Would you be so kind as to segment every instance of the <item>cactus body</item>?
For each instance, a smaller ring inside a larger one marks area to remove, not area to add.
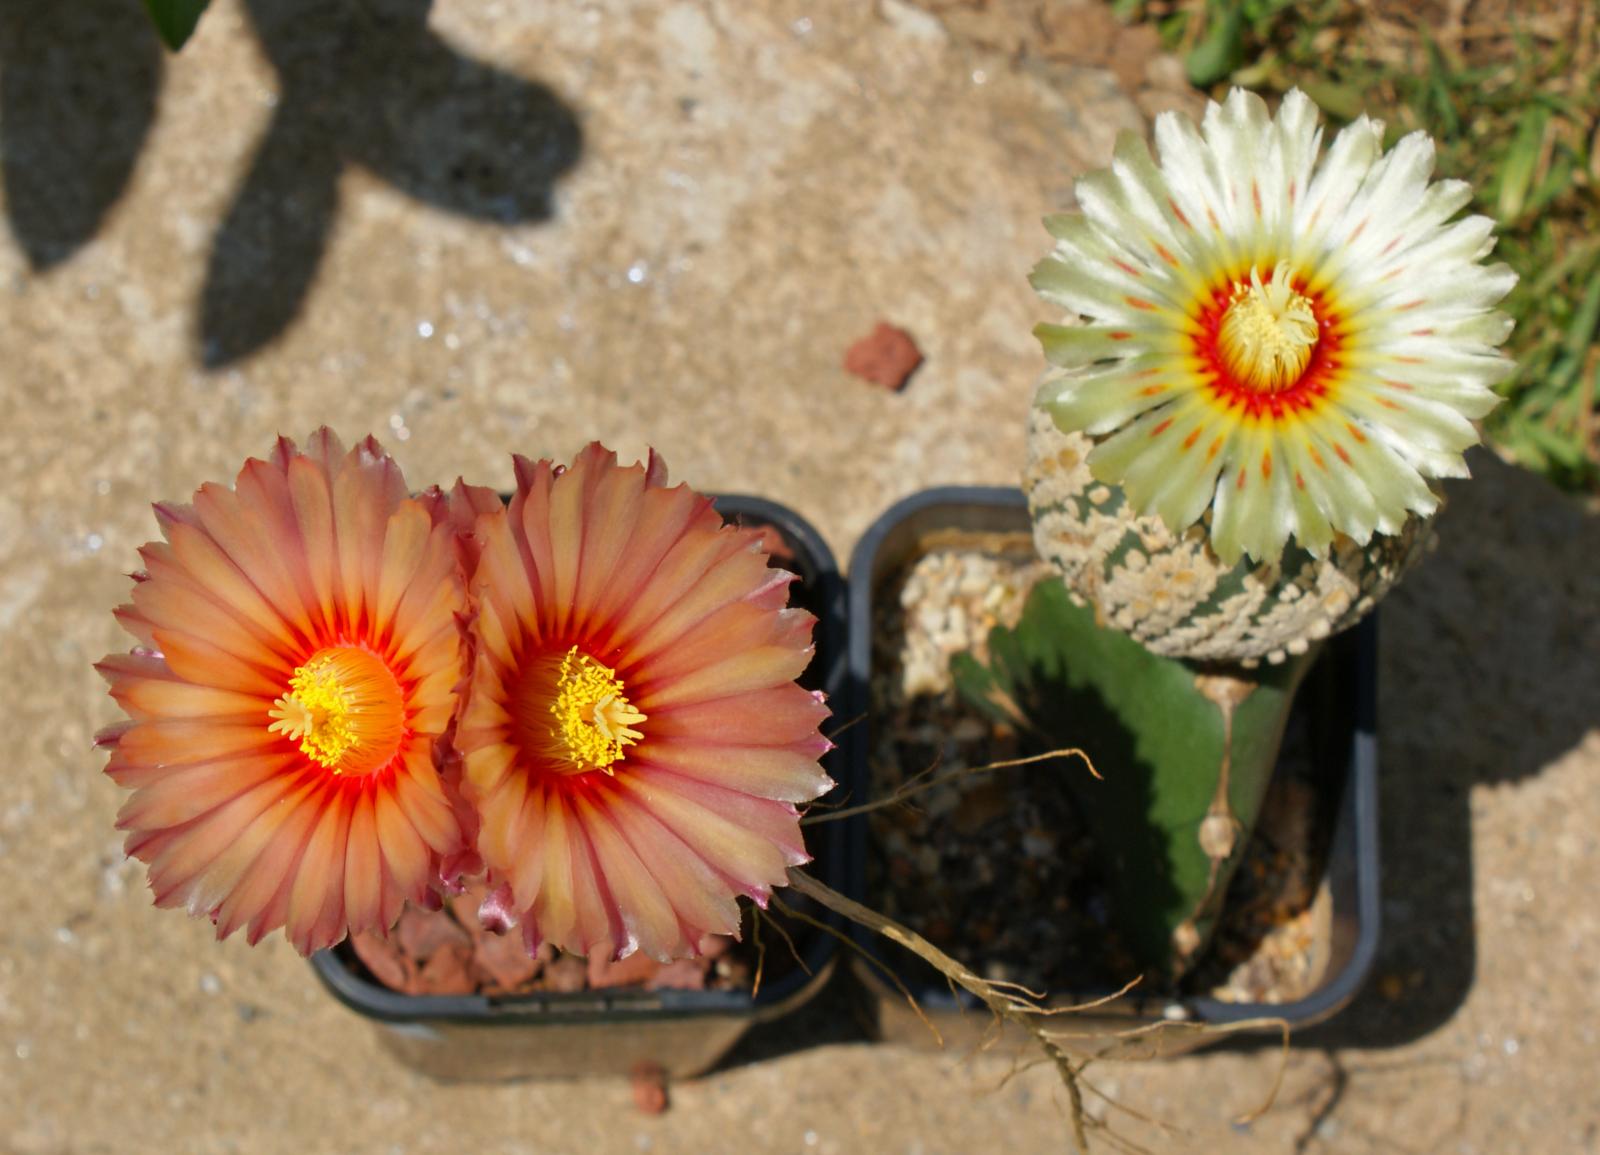
[[[1211,550],[1203,522],[1175,535],[1155,516],[1136,516],[1118,488],[1095,480],[1086,459],[1095,442],[1083,434],[1060,432],[1048,412],[1035,408],[1030,416],[1028,462],[1024,479],[1038,553],[1057,568],[1074,600],[1093,607],[1098,622],[1125,632],[1159,655],[1249,664],[1280,661],[1357,622],[1423,554],[1431,536],[1431,520],[1411,517],[1398,535],[1377,534],[1364,546],[1341,536],[1321,559],[1290,543],[1276,565],[1257,565],[1247,559],[1229,567]]]
[[[1112,913],[1133,955],[1149,971],[1170,976],[1183,972],[1205,944],[1266,792],[1296,687],[1312,657],[1307,653],[1249,676],[1156,655],[1123,633],[1096,625],[1091,610],[1074,604],[1058,582],[1036,585],[1017,626],[992,630],[988,664],[960,654],[951,665],[959,692],[978,708],[1027,730],[1042,748],[1080,747],[1088,753],[1100,777],[1074,774],[1063,777],[1091,828],[1114,909]]]

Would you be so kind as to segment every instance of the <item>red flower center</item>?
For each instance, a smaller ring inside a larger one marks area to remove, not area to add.
[[[1309,292],[1302,280],[1280,265],[1265,285],[1256,270],[1218,286],[1200,312],[1193,348],[1212,396],[1229,409],[1241,409],[1247,416],[1277,418],[1312,408],[1327,394],[1332,375],[1340,369],[1344,330],[1339,318],[1320,293]]]

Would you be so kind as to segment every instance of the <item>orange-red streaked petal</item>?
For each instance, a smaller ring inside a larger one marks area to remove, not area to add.
[[[524,921],[526,938],[578,952],[643,950],[661,959],[693,954],[704,934],[737,931],[739,894],[764,899],[806,855],[793,802],[816,798],[831,785],[816,761],[830,746],[817,730],[828,711],[820,698],[793,683],[811,659],[812,615],[785,607],[793,575],[770,567],[758,533],[726,527],[708,501],[687,488],[666,489],[660,465],[624,467],[599,445],[590,445],[564,473],[547,461],[515,460],[518,488],[505,511],[479,510],[474,525],[479,560],[471,585],[478,609],[471,676],[452,741],[462,757],[461,788],[478,812],[477,849],[488,869],[490,888],[505,888],[507,913]]]
[[[148,649],[109,657],[97,665],[130,720],[105,732],[109,777],[132,791],[118,815],[129,853],[147,862],[157,903],[213,917],[220,936],[244,928],[251,942],[280,927],[301,952],[329,946],[349,932],[387,925],[407,899],[423,899],[440,863],[467,851],[466,812],[452,803],[433,763],[436,744],[454,725],[457,686],[467,674],[460,625],[468,607],[457,532],[443,498],[410,499],[400,471],[370,438],[346,452],[333,434],[319,431],[305,454],[281,438],[266,459],[246,462],[233,489],[203,485],[192,506],[160,502],[156,518],[169,541],[145,545],[134,603],[120,614]],[[342,710],[362,710],[359,724],[345,720]]]

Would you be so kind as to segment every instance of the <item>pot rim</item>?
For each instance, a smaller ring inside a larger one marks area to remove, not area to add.
[[[1328,1019],[1349,1003],[1366,981],[1376,956],[1380,932],[1377,764],[1377,616],[1375,611],[1349,631],[1351,708],[1348,712],[1349,746],[1324,873],[1332,900],[1332,937],[1337,941],[1342,930],[1346,949],[1336,956],[1316,989],[1298,999],[1282,1003],[1228,1002],[1206,995],[1124,995],[1105,1010],[1151,1021],[1162,1019],[1225,1025],[1263,1019],[1262,1030],[1274,1029],[1281,1019],[1297,1030]],[[884,554],[904,525],[921,520],[945,529],[1030,532],[1026,498],[1019,489],[1000,486],[945,486],[916,491],[892,505],[864,533],[851,554],[848,571],[849,716],[862,718],[848,733],[850,774],[870,798],[870,693],[873,605]],[[970,1009],[977,1001],[953,996],[948,986],[908,986],[925,1010]],[[866,894],[868,822],[854,830],[851,879],[857,893]],[[871,933],[853,925],[850,930],[858,948],[905,981],[883,958]],[[1052,993],[1052,1001],[1085,1002],[1109,997],[1114,991],[1087,988]],[[876,993],[897,998],[870,965],[858,962],[854,970]]]

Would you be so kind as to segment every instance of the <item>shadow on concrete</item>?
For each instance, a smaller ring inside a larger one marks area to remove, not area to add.
[[[843,954],[837,971],[814,998],[794,1012],[779,1019],[754,1026],[716,1066],[715,1073],[777,1059],[806,1050],[834,1045],[868,1043],[873,1037],[872,1014],[848,971],[848,948],[841,946]]]
[[[14,239],[34,269],[44,271],[68,259],[99,230],[108,212],[123,194],[153,120],[163,72],[162,48],[140,5],[123,0],[74,0],[44,4],[34,0],[0,0],[0,148],[6,209]]]
[[[1298,1044],[1320,1047],[1382,1047],[1402,1044],[1428,1034],[1451,1017],[1470,991],[1475,972],[1470,792],[1474,786],[1508,783],[1529,777],[1577,746],[1600,719],[1600,522],[1541,479],[1481,452],[1471,458],[1474,480],[1450,485],[1449,506],[1439,521],[1439,549],[1384,603],[1380,671],[1380,796],[1383,910],[1381,947],[1371,982],[1352,1005],[1326,1025],[1300,1033]]]
[[[274,339],[297,315],[314,280],[337,209],[337,178],[346,165],[359,165],[413,198],[450,212],[506,224],[550,219],[553,182],[578,161],[582,134],[574,114],[545,86],[460,55],[427,28],[431,0],[247,0],[248,15],[281,81],[274,116],[212,249],[200,310],[199,333],[203,363],[216,368],[248,355]]]

